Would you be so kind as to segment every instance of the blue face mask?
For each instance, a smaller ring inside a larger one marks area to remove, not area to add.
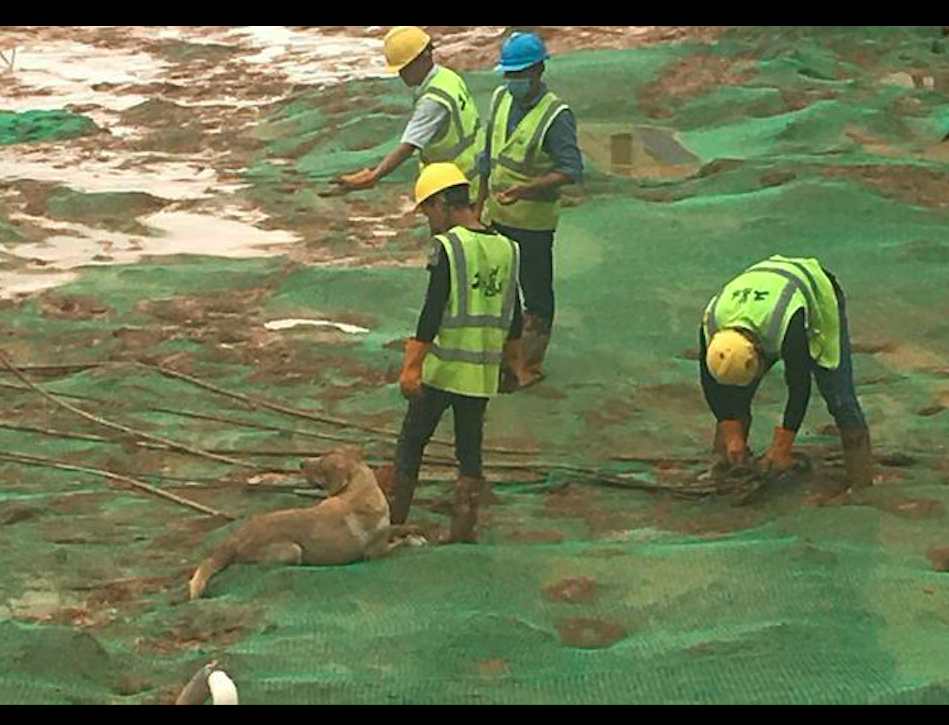
[[[510,79],[506,80],[506,86],[508,90],[517,101],[525,101],[531,94],[533,83],[531,78],[524,78],[522,79]]]

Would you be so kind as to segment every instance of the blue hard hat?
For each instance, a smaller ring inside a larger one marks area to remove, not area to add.
[[[516,32],[509,37],[503,45],[500,62],[496,67],[496,72],[502,73],[517,72],[525,70],[548,60],[550,56],[543,40],[540,36],[532,32]]]

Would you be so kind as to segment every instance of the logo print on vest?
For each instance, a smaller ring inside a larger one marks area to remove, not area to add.
[[[475,276],[475,282],[472,289],[481,291],[484,296],[488,298],[493,298],[499,296],[503,291],[503,285],[499,280],[501,269],[495,266],[492,270],[486,281],[480,271]]]
[[[752,289],[736,290],[732,296],[733,301],[738,301],[742,304],[747,304],[754,295],[754,302],[763,302],[767,300],[771,293],[767,291],[757,291]]]

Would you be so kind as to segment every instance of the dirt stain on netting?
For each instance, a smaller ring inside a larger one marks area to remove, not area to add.
[[[565,579],[544,589],[545,598],[549,601],[570,604],[584,604],[595,603],[599,597],[599,584],[595,579],[584,577],[574,577]]]
[[[561,641],[565,646],[578,649],[593,650],[608,649],[626,638],[627,633],[625,628],[617,624],[608,622],[598,619],[572,618],[559,621],[556,626]]]

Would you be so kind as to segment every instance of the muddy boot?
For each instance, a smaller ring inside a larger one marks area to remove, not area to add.
[[[853,429],[841,429],[841,436],[844,452],[845,465],[848,479],[848,484],[853,491],[869,489],[874,485],[874,465],[872,453],[870,432],[868,428],[857,428]]]
[[[547,321],[535,315],[525,314],[524,319],[523,345],[524,363],[526,378],[521,388],[529,387],[541,383],[546,377],[543,368],[546,356],[551,340],[551,333],[552,325]]]
[[[412,506],[418,481],[417,477],[413,478],[397,473],[390,501],[390,517],[392,525],[401,526],[406,523]]]
[[[477,544],[478,534],[478,519],[482,486],[482,481],[469,478],[461,478],[456,486],[455,497],[455,503],[452,514],[449,544]]]

